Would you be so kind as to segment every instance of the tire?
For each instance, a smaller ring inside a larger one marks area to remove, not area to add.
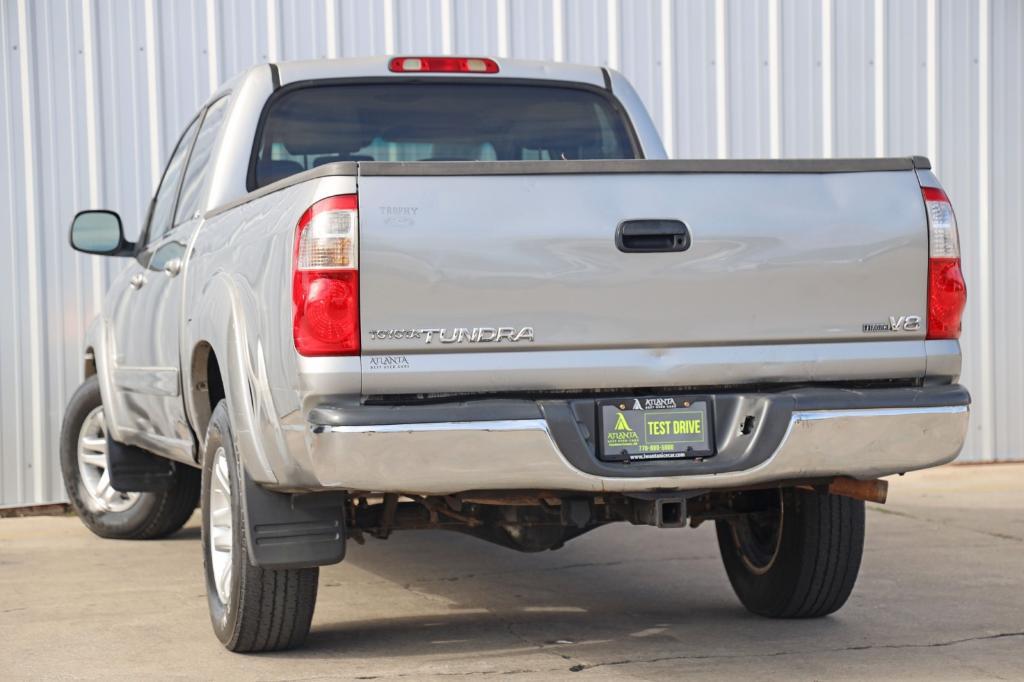
[[[179,530],[189,519],[199,500],[201,476],[199,469],[183,465],[176,466],[176,483],[169,490],[160,492],[120,493],[110,488],[106,472],[106,428],[97,376],[91,376],[77,389],[66,408],[60,439],[60,465],[66,492],[71,505],[86,527],[100,537],[115,539],[152,539],[164,537]]]
[[[774,618],[815,618],[833,613],[844,605],[852,591],[858,574],[863,550],[865,520],[864,503],[847,497],[794,489],[782,489],[773,510],[744,516],[735,520],[721,520],[716,522],[719,547],[729,580],[739,600],[752,613]]]
[[[235,450],[231,426],[223,400],[214,410],[207,433],[202,472],[202,529],[205,582],[211,619],[215,633],[226,648],[234,652],[259,652],[289,649],[302,645],[308,634],[316,602],[319,568],[275,570],[259,568],[251,563],[248,554],[244,513],[241,496],[242,469]],[[218,584],[217,576],[228,570],[230,575]]]

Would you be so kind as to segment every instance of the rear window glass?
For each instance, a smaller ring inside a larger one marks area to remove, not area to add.
[[[258,147],[253,177],[255,188],[324,164],[339,161],[453,161],[619,159],[636,158],[633,141],[623,113],[609,96],[585,89],[556,86],[496,84],[392,83],[312,86],[289,91],[275,98],[267,111]]]

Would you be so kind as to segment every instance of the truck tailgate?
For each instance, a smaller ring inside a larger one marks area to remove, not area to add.
[[[729,164],[710,165],[711,171],[689,170],[684,163],[645,161],[610,162],[359,164],[361,318],[363,359],[376,355],[417,355],[646,349],[658,351],[730,346],[873,343],[924,339],[924,325],[898,332],[883,329],[892,317],[925,315],[928,257],[926,218],[917,177],[910,160],[883,160],[839,171],[759,161],[762,172],[735,172]],[[692,244],[683,252],[624,253],[615,242],[618,225],[631,220],[671,220],[684,222]],[[924,343],[901,355],[908,373],[922,372]],[[435,391],[458,390],[451,377],[438,376]],[[374,380],[364,372],[364,392],[374,392]],[[815,351],[809,347],[805,360],[813,363]]]

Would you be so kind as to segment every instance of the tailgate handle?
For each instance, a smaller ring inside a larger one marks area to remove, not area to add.
[[[622,252],[631,253],[679,252],[686,251],[691,245],[690,233],[684,222],[677,220],[657,219],[625,220],[617,226],[615,238],[616,246]]]

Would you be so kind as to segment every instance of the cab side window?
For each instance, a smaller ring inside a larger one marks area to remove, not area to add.
[[[178,194],[182,173],[199,124],[199,116],[191,122],[179,141],[168,163],[154,201],[147,232],[147,244],[157,241],[169,230]]]
[[[210,106],[207,110],[187,164],[174,221],[175,226],[193,218],[198,211],[200,198],[205,182],[213,148],[226,112],[228,97],[222,97]]]

